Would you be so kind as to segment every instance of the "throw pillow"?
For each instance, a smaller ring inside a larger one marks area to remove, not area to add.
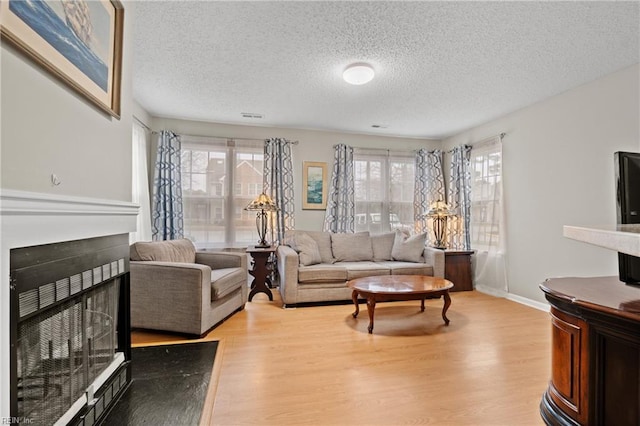
[[[369,261],[373,259],[373,253],[370,235],[368,232],[363,232],[359,233],[337,233],[331,234],[332,251],[336,261]]]
[[[298,252],[300,265],[308,266],[321,263],[322,261],[318,246],[315,240],[306,233],[298,232],[295,236],[295,245],[294,249]]]
[[[332,264],[336,261],[333,255],[331,247],[331,240],[329,232],[315,231],[307,231],[306,233],[312,238],[314,239],[318,246],[321,255],[322,263]]]
[[[392,260],[392,250],[394,243],[395,235],[394,231],[389,233],[371,235],[371,241],[373,253],[373,261],[385,261]]]
[[[426,242],[426,233],[415,235],[407,238],[400,232],[396,232],[392,252],[392,256],[394,260],[413,262],[422,262],[422,257]]]

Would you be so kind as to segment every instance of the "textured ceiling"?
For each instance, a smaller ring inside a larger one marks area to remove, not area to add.
[[[135,3],[134,60],[134,99],[153,116],[229,123],[328,130],[439,139],[473,127],[640,61],[640,2],[285,2],[149,1]],[[372,83],[353,87],[341,79],[342,70],[352,62],[369,62],[377,72]],[[263,119],[243,118],[241,113],[263,113]]]

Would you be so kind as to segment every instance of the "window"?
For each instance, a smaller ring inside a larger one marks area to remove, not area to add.
[[[256,197],[241,191],[252,186],[262,187],[263,145],[260,141],[182,136],[182,180],[185,236],[193,241],[198,248],[244,247],[258,240],[255,224],[255,215],[245,215],[244,208]]]
[[[260,191],[262,184],[254,183],[249,183],[248,186],[248,195],[250,196],[257,197],[259,194],[260,196]]]
[[[133,125],[132,136],[132,202],[139,204],[140,208],[137,217],[137,231],[130,233],[130,242],[143,241],[149,241],[152,239],[149,185],[147,167],[148,146],[147,135],[143,126],[134,121]]]
[[[413,223],[414,157],[411,152],[398,152],[382,150],[376,150],[354,149],[354,176],[355,196],[356,232],[367,230],[374,234],[397,229],[413,230]]]
[[[500,238],[501,188],[501,171],[502,157],[500,145],[488,144],[478,147],[474,147],[471,152],[471,212],[470,225],[471,247],[477,250],[487,250],[491,247],[498,245]]]

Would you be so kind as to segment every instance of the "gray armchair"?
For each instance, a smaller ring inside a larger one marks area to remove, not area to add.
[[[196,335],[200,336],[233,313],[243,309],[248,297],[246,254],[229,252],[197,252],[191,241],[185,239],[177,240],[133,243],[130,247],[130,278],[131,324],[133,328],[160,330]]]

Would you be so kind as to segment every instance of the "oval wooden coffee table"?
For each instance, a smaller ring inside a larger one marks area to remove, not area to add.
[[[408,275],[386,275],[359,278],[351,280],[347,283],[348,287],[353,289],[352,298],[355,305],[355,311],[352,315],[356,319],[359,313],[358,295],[366,299],[369,319],[368,333],[372,333],[374,325],[374,315],[376,302],[383,301],[421,300],[421,313],[425,310],[424,299],[444,297],[444,306],[442,312],[442,318],[447,326],[450,321],[445,315],[451,303],[449,289],[453,288],[453,283],[445,279],[428,276]]]

